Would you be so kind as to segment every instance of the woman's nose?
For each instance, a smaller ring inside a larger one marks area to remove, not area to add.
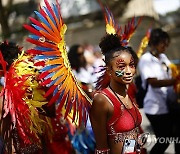
[[[131,74],[131,69],[128,65],[125,70],[126,75],[127,74]]]

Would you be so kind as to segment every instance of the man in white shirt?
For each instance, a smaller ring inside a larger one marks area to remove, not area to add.
[[[146,95],[144,99],[144,111],[146,114],[150,122],[156,136],[158,138],[162,137],[167,139],[168,137],[172,137],[172,122],[171,117],[168,110],[167,101],[167,93],[169,90],[173,90],[173,85],[176,81],[177,80],[171,78],[171,72],[168,66],[170,62],[164,53],[165,50],[169,44],[170,40],[169,35],[165,32],[160,29],[155,29],[151,31],[151,34],[149,42],[150,51],[145,53],[140,59],[138,64],[138,68],[141,76],[142,81],[142,85],[145,89],[147,82],[148,86],[148,87]],[[163,154],[169,145],[169,143],[165,142],[163,143],[157,142],[152,149],[150,153],[155,154]]]

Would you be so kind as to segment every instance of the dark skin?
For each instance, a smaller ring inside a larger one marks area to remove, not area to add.
[[[176,83],[176,79],[172,79],[174,78],[170,79],[159,80],[156,78],[148,78],[147,81],[152,87],[165,87],[174,85]],[[156,45],[152,45],[150,46],[150,50],[151,54],[152,54],[157,58],[159,58],[159,55],[162,53],[164,53],[169,44],[169,40],[165,40]],[[157,52],[154,52],[155,51]]]
[[[111,139],[108,138],[107,131],[106,129],[108,120],[112,117],[114,110],[114,108],[107,97],[100,93],[99,93],[94,96],[94,97],[91,110],[90,113],[90,118],[96,141],[96,148],[99,149],[109,149],[110,147],[110,153],[113,154],[117,154],[121,153],[123,144],[122,142],[116,143]],[[110,85],[112,88],[117,94],[125,106],[130,109],[133,105],[128,95],[127,94],[128,85],[132,82],[134,74],[135,74],[135,69],[134,62],[132,58],[132,55],[125,51],[121,51],[121,52],[118,51],[114,53],[113,58],[108,66],[108,72],[110,76]],[[115,71],[119,70],[117,71],[123,71],[124,73],[123,77],[118,77],[115,75]]]

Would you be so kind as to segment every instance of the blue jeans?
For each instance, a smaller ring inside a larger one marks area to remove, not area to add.
[[[2,137],[0,137],[0,154],[3,154],[4,152],[4,143]]]

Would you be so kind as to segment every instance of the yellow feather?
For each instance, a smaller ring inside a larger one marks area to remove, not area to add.
[[[148,44],[149,40],[147,36],[145,36],[142,40],[138,50],[137,53],[138,58],[140,58],[144,52],[144,51]]]
[[[176,67],[178,66],[172,63],[169,65],[169,66],[172,72],[172,77],[174,78],[178,78],[176,77],[180,76],[180,68]],[[176,81],[175,91],[179,94],[180,94],[180,81],[179,79],[177,83]]]
[[[113,26],[109,24],[106,24],[106,30],[107,34],[111,34],[115,35],[116,33],[116,32]]]

